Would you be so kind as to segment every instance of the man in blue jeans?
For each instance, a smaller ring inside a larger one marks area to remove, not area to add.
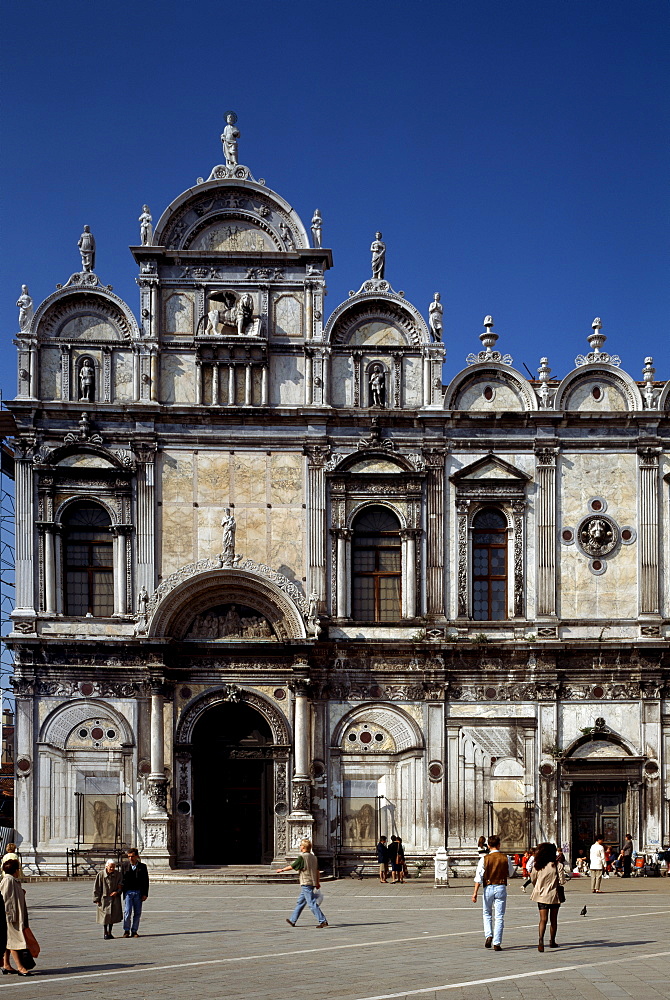
[[[477,901],[479,886],[483,884],[483,917],[485,940],[485,947],[498,951],[502,950],[501,943],[503,933],[507,894],[507,880],[512,877],[514,870],[514,861],[499,851],[500,837],[493,835],[488,838],[489,853],[481,857],[475,875],[475,887],[472,897],[473,902]]]
[[[124,900],[124,937],[137,937],[143,902],[147,899],[149,890],[149,880],[147,866],[140,861],[136,847],[127,850],[127,861],[123,862],[121,869],[123,878],[122,889]]]
[[[305,906],[309,905],[317,920],[317,929],[328,927],[328,923],[320,908],[315,896],[320,887],[320,880],[317,857],[312,853],[312,842],[306,838],[301,841],[299,857],[290,865],[276,871],[281,872],[293,870],[298,872],[301,891],[291,918],[286,918],[286,922],[294,927]]]

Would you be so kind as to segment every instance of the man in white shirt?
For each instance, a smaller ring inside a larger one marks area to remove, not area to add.
[[[603,836],[598,836],[590,849],[590,872],[592,888],[592,893],[601,893],[602,891],[600,887],[604,870],[606,865],[605,851],[603,845]]]

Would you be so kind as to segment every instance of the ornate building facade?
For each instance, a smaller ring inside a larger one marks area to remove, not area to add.
[[[657,382],[651,358],[638,382],[606,351],[598,319],[574,370],[558,379],[543,358],[536,379],[526,379],[498,349],[491,317],[462,371],[443,386],[442,306],[436,294],[425,316],[385,279],[385,245],[379,232],[372,244],[372,276],[326,317],[324,276],[332,264],[317,210],[308,230],[292,207],[238,162],[234,115],[222,137],[226,162],[172,201],[154,227],[146,205],[140,218],[141,243],[131,249],[138,266],[139,316],[96,276],[94,235],[86,227],[80,240],[81,268],[35,309],[26,285],[19,300],[18,395],[9,406],[16,421],[17,591],[10,643],[15,657],[17,833],[28,869],[62,871],[67,850],[137,843],[154,866],[268,862],[296,851],[300,836],[312,835],[319,857],[352,860],[370,851],[380,833],[400,833],[409,855],[429,855],[444,844],[453,858],[471,853],[479,833],[499,832],[508,851],[548,838],[577,851],[600,829],[612,845],[632,831],[636,847],[654,849],[669,836],[668,765],[670,758],[670,549],[670,382]]]

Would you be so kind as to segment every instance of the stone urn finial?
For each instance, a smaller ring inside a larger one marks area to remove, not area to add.
[[[602,326],[602,320],[597,316],[592,323],[592,328],[595,332],[587,338],[593,352],[596,354],[600,353],[600,350],[606,339],[606,336],[600,333]]]
[[[486,315],[484,319],[483,324],[486,329],[484,333],[480,334],[480,340],[488,352],[491,352],[498,339],[498,335],[492,332],[492,329],[494,325],[493,317],[490,315]]]

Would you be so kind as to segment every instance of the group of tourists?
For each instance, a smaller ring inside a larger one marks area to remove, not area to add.
[[[391,844],[387,844],[387,836],[381,836],[376,846],[377,861],[379,866],[379,881],[385,884],[388,880],[389,868],[390,865],[391,883],[404,883],[407,875],[406,861],[401,837],[392,834]]]

